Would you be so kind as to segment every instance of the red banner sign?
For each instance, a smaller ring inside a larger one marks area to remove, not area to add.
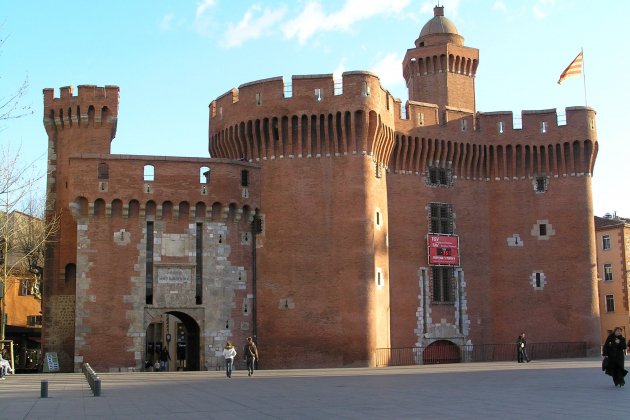
[[[449,236],[433,234],[428,234],[428,257],[430,265],[444,265],[459,266],[460,263],[459,258],[459,237],[451,235]]]

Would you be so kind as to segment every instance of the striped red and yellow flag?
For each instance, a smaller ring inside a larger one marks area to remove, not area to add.
[[[583,52],[580,52],[576,57],[569,65],[561,74],[557,83],[561,84],[566,78],[574,76],[578,76],[582,74],[583,58]]]

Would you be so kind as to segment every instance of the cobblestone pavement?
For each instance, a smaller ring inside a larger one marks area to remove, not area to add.
[[[537,361],[523,364],[503,362],[375,368],[294,370],[260,370],[249,378],[246,371],[236,371],[231,379],[226,378],[224,372],[132,373],[101,373],[102,392],[100,397],[94,397],[83,374],[35,374],[13,375],[0,382],[0,419],[246,419],[526,419],[537,418],[542,419],[626,419],[630,418],[630,382],[627,388],[615,388],[610,377],[603,374],[599,358]],[[41,380],[48,380],[48,398],[40,398]]]

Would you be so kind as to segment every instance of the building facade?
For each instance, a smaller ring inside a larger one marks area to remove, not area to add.
[[[596,259],[591,190],[591,178],[597,150],[594,110],[586,107],[566,108],[566,123],[559,125],[556,110],[523,111],[521,128],[514,128],[511,112],[478,113],[475,108],[475,81],[479,50],[468,47],[440,6],[404,58],[402,69],[410,97],[404,105],[381,86],[377,76],[368,72],[345,72],[339,86],[331,75],[293,76],[289,87],[278,77],[241,85],[210,102],[209,159],[112,155],[109,148],[117,127],[119,89],[115,86],[79,86],[77,96],[66,86],[56,98],[52,89],[44,89],[45,124],[49,140],[49,201],[63,217],[57,245],[50,249],[45,276],[44,349],[58,353],[63,370],[77,370],[84,361],[99,369],[142,368],[162,345],[183,357],[181,368],[199,369],[215,367],[226,340],[241,343],[251,334],[258,342],[264,367],[373,366],[377,348],[513,342],[523,329],[534,342],[582,341],[595,350],[599,341]]]
[[[628,297],[628,273],[630,273],[630,219],[607,214],[604,218],[595,216],[596,241],[597,245],[597,260],[599,303],[601,318],[601,343],[617,327],[621,327],[625,337],[630,329],[630,309]]]

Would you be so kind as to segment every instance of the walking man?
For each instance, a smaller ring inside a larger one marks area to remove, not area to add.
[[[525,333],[522,333],[517,339],[517,359],[518,363],[523,363],[525,360],[528,364],[530,361],[527,354],[526,348],[526,344]]]
[[[248,337],[247,342],[244,348],[244,355],[247,366],[248,372],[248,376],[252,376],[254,372],[254,366],[258,359],[258,354],[256,345],[253,341],[252,337]]]

